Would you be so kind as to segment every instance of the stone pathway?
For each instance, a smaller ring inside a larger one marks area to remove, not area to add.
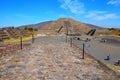
[[[0,80],[117,80],[114,78],[116,77],[112,75],[111,72],[107,73],[105,71],[100,65],[98,62],[86,55],[85,56],[85,60],[81,59],[82,55],[82,51],[74,47],[69,47],[71,46],[67,43],[61,42],[57,43],[53,42],[40,42],[32,44],[30,47],[25,48],[21,51],[17,51],[16,53],[0,57]]]

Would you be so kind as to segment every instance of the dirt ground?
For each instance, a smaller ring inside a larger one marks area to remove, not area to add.
[[[28,47],[24,48],[23,50],[19,50],[13,54],[9,54],[9,53],[5,55],[0,57],[0,80],[116,80],[112,73],[109,70],[107,74],[103,68],[102,68],[98,62],[86,55],[84,60],[80,58],[82,58],[82,50],[79,49],[74,47],[70,47],[69,43],[61,42],[58,43],[54,42],[38,42],[34,43]]]

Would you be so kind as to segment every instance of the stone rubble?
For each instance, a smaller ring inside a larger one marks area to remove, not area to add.
[[[70,47],[70,46],[68,43],[62,42],[57,43],[53,42],[52,43],[48,42],[36,42],[38,43],[34,43],[29,47],[25,48],[22,50],[20,51],[19,49],[16,53],[9,55],[5,55],[1,57],[0,58],[0,80],[116,80],[114,76],[107,73],[105,71],[102,67],[99,66],[100,64],[89,56],[85,55],[85,60],[81,59],[82,57],[82,50],[79,49],[74,47]]]

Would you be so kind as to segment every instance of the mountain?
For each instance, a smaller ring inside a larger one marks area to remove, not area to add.
[[[85,24],[91,27],[91,28],[100,29],[104,29],[104,28],[96,25],[85,23],[83,24]]]
[[[54,21],[45,21],[47,22],[43,22],[35,24],[25,25],[19,26],[19,28],[23,28],[22,29],[26,27],[31,28],[37,29],[41,29],[41,28],[45,26],[43,25],[49,24]]]

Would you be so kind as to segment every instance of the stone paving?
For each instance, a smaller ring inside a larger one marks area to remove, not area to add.
[[[34,43],[30,46],[26,48],[25,47],[22,51],[20,50],[13,54],[7,54],[1,57],[0,58],[0,80],[119,80],[112,75],[110,71],[109,70],[107,74],[105,71],[100,65],[98,62],[86,55],[85,56],[85,60],[81,59],[82,55],[82,50],[79,49],[74,47],[69,47],[71,46],[67,43],[63,42],[55,43],[57,42],[37,42],[35,43]]]

